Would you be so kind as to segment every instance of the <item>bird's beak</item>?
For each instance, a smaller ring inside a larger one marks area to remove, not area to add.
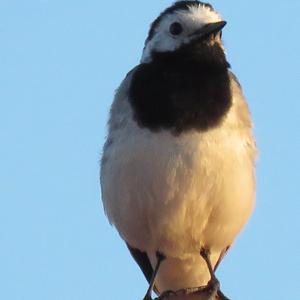
[[[215,35],[222,30],[227,23],[226,21],[219,21],[221,22],[209,23],[205,25],[199,29],[193,32],[190,36],[190,37],[194,39],[194,38],[198,40],[199,39],[204,39],[209,37],[210,35],[215,34]]]

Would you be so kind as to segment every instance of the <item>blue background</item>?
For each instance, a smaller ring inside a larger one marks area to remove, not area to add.
[[[26,1],[0,0],[0,158],[0,299],[13,300],[78,300],[89,299],[126,300],[141,299],[148,285],[115,230],[108,223],[102,211],[98,176],[100,154],[106,131],[105,126],[109,107],[115,90],[129,69],[138,64],[149,24],[171,1],[112,1],[30,0]],[[300,211],[299,196],[300,142],[299,123],[300,119],[299,70],[300,59],[299,18],[300,0],[278,1],[229,1],[214,0],[213,4],[228,22],[223,35],[232,68],[239,78],[249,101],[256,127],[255,131],[260,151],[257,175],[257,206],[253,217],[218,271],[224,291],[234,300],[273,299],[300,299],[299,277],[300,255]]]

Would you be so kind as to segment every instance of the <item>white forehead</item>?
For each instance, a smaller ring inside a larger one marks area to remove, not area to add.
[[[188,9],[180,9],[169,13],[162,16],[161,19],[154,29],[154,33],[152,37],[145,46],[142,57],[141,62],[147,62],[150,58],[150,54],[153,49],[160,51],[174,50],[184,43],[189,41],[188,34],[200,28],[206,24],[211,23],[222,21],[221,17],[218,13],[207,6],[199,3],[199,5],[192,5],[188,6]],[[170,25],[174,22],[179,22],[184,29],[185,34],[181,38],[175,39],[170,35],[169,29]]]
[[[155,31],[155,33],[170,27],[169,26],[172,22],[179,21],[187,29],[193,30],[199,28],[199,26],[204,25],[208,23],[218,22],[222,20],[221,16],[215,11],[208,7],[202,4],[197,5],[192,5],[188,7],[188,10],[183,9],[175,11],[171,13],[166,15],[162,18]]]

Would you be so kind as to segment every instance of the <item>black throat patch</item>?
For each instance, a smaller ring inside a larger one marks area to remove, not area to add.
[[[168,129],[176,134],[193,129],[201,131],[205,131],[218,125],[226,114],[231,106],[231,94],[230,81],[228,69],[230,66],[226,60],[224,52],[218,43],[212,45],[200,42],[184,46],[174,52],[152,53],[152,62],[140,64],[133,75],[129,92],[129,98],[134,114],[134,118],[140,127],[145,127],[153,131],[157,131],[161,129]]]

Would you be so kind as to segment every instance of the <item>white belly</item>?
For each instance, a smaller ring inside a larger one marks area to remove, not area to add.
[[[189,133],[176,137],[167,132],[153,133],[137,128],[131,135],[126,132],[116,136],[105,155],[105,162],[102,168],[102,187],[105,210],[110,220],[116,227],[124,240],[134,247],[147,252],[155,266],[155,251],[159,250],[174,260],[170,259],[163,263],[157,280],[162,282],[157,286],[162,290],[183,288],[186,280],[189,287],[206,283],[209,277],[205,263],[199,256],[199,251],[202,246],[208,247],[214,255],[212,259],[215,264],[221,251],[231,244],[251,214],[254,198],[254,189],[253,162],[247,151],[246,143],[237,130],[225,131],[217,129],[205,134]]]

